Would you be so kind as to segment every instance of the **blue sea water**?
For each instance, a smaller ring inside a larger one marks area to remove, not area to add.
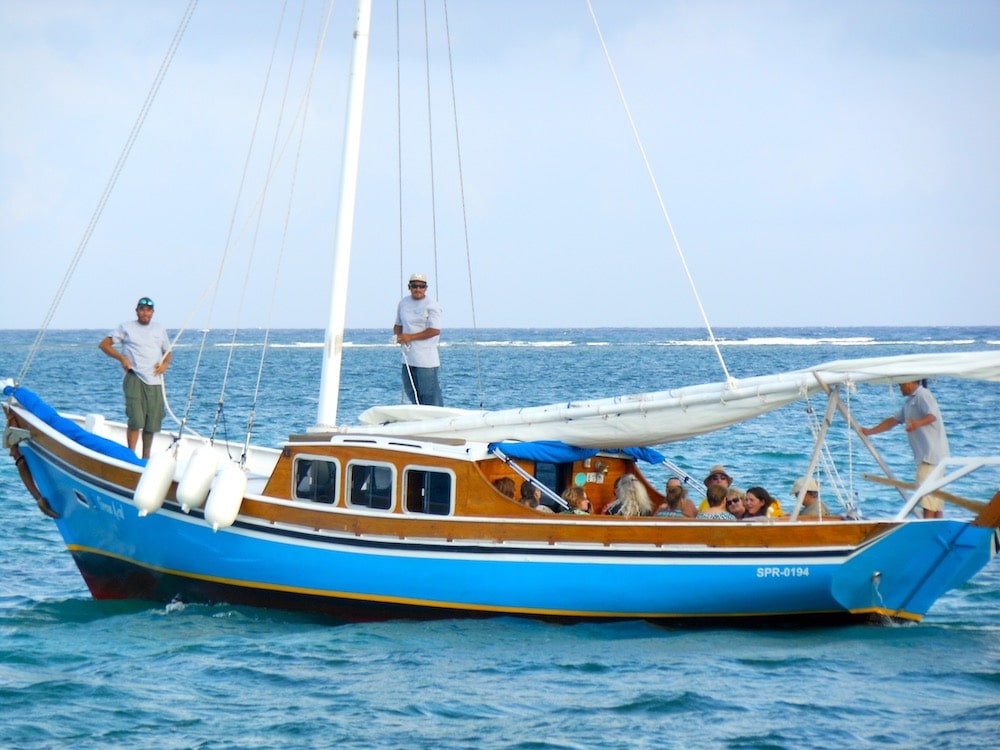
[[[919,626],[831,628],[667,628],[640,622],[558,625],[512,619],[337,624],[321,618],[228,606],[167,606],[138,602],[92,602],[51,521],[39,513],[6,457],[0,463],[0,744],[12,748],[790,748],[873,747],[928,748],[994,748],[1000,728],[1000,563],[994,562],[967,584],[943,597]],[[683,329],[447,330],[442,372],[447,405],[504,408],[669,388],[726,378],[721,364],[701,331]],[[219,435],[242,441],[252,412],[255,442],[275,444],[314,422],[322,337],[320,331],[292,330],[239,333],[183,334],[169,374],[170,405],[201,433],[212,431],[224,373],[230,367]],[[956,351],[1000,348],[1000,327],[915,329],[739,329],[718,331],[724,364],[735,378],[793,369],[829,360],[924,351]],[[782,496],[812,447],[801,405],[727,431],[662,448],[696,477],[721,460],[743,487],[760,482]],[[104,331],[50,331],[23,383],[60,409],[123,418],[119,368],[96,349]],[[383,329],[348,332],[340,420],[352,423],[368,405],[399,402],[399,360]],[[1000,454],[1000,386],[942,379],[930,384],[940,401],[955,455]],[[866,515],[887,513],[899,496],[860,477],[876,470],[872,459],[856,449],[839,468]],[[872,425],[899,406],[898,391],[877,386],[850,395],[860,422]],[[0,330],[0,377],[18,376],[36,332]],[[900,431],[876,438],[885,458],[902,477],[912,472],[910,452]],[[988,472],[963,480],[956,493],[985,500],[1000,488],[1000,475]],[[837,449],[859,448],[841,425],[830,436]],[[199,358],[198,389],[189,397],[190,374]]]

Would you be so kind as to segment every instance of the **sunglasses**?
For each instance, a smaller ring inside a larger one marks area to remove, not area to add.
[[[727,500],[727,504],[730,505],[737,504],[743,502],[743,500],[739,498],[735,498]]]
[[[423,283],[412,283],[408,285],[411,288],[418,289],[422,289],[427,287],[427,284]]]
[[[725,480],[729,479],[728,475],[715,473],[709,476],[709,480]]]

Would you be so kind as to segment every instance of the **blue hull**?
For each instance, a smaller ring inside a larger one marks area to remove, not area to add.
[[[888,532],[861,548],[725,549],[696,546],[604,545],[421,541],[315,531],[241,519],[231,527],[214,533],[197,511],[188,515],[169,502],[155,514],[140,518],[127,490],[83,474],[55,457],[23,448],[38,487],[61,516],[56,524],[95,598],[142,598],[159,601],[222,602],[320,612],[351,620],[417,617],[482,616],[504,614],[561,619],[620,619],[711,620],[740,618],[844,620],[886,615],[918,620],[943,592],[961,583],[987,563],[997,549],[996,531],[953,521],[919,522],[892,526]]]

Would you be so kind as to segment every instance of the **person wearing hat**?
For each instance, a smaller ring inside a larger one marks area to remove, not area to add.
[[[802,496],[802,508],[798,517],[822,517],[829,516],[830,512],[824,502],[819,498],[820,484],[815,478],[800,477],[793,484],[791,494],[797,498]]]
[[[403,358],[402,377],[404,392],[411,403],[442,406],[443,398],[439,380],[440,360],[438,348],[440,339],[442,311],[440,305],[434,300],[427,297],[427,278],[424,274],[416,273],[410,276],[408,285],[409,295],[403,297],[399,303],[393,331],[397,342],[401,345]]]
[[[727,472],[723,465],[719,464],[713,466],[703,481],[707,489],[717,485],[724,487],[727,491],[731,486],[733,479]],[[709,507],[707,496],[701,503],[698,508],[699,512],[706,512]]]
[[[916,465],[916,484],[922,483],[939,462],[949,457],[950,451],[941,412],[935,397],[921,381],[899,383],[900,392],[907,398],[902,407],[893,415],[871,428],[862,428],[861,432],[867,436],[881,433],[904,423]],[[943,518],[944,499],[931,492],[920,499],[924,518]]]
[[[149,459],[153,435],[160,430],[164,411],[162,377],[172,358],[170,339],[164,327],[152,321],[154,310],[154,301],[148,297],[141,297],[136,306],[136,319],[121,324],[100,342],[99,348],[110,357],[119,361],[125,372],[123,383],[127,420],[127,444],[135,452],[140,432],[142,433],[142,458]]]
[[[728,489],[732,483],[732,478],[727,472],[723,465],[719,464],[713,466],[704,480],[706,488],[716,484],[721,484]]]

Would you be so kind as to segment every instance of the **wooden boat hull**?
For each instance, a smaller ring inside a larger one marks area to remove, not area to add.
[[[900,522],[847,521],[760,525],[642,519],[590,518],[571,523],[558,515],[529,521],[498,518],[413,520],[405,517],[383,518],[344,509],[300,510],[285,501],[250,495],[233,526],[214,531],[197,509],[187,514],[170,498],[159,511],[141,518],[132,496],[141,470],[96,455],[31,424],[31,437],[17,443],[38,489],[59,517],[55,522],[94,597],[239,604],[318,612],[347,620],[507,615],[565,620],[642,619],[673,621],[846,621],[884,617],[918,621],[942,593],[964,582],[989,561],[998,548],[997,530],[951,520]]]

